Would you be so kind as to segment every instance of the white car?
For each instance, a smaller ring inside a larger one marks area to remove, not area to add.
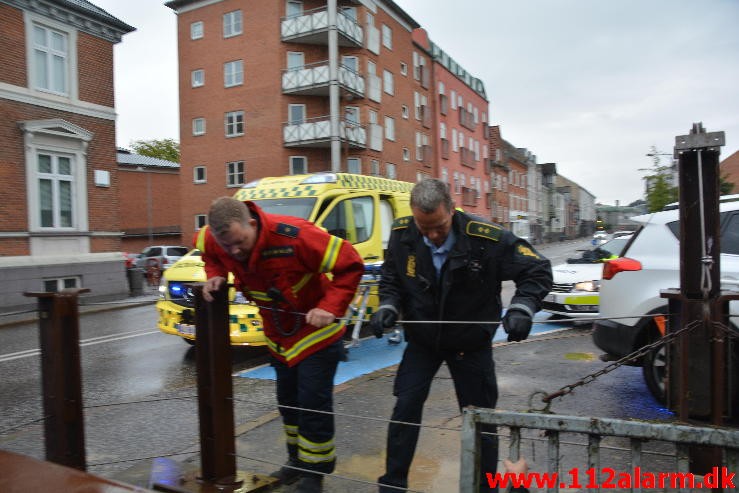
[[[673,209],[631,218],[635,221],[643,224],[622,253],[622,257],[606,262],[600,288],[600,319],[594,323],[593,339],[595,344],[613,358],[619,359],[654,341],[663,335],[665,330],[664,319],[659,314],[667,313],[668,300],[660,296],[660,290],[678,288],[680,283],[679,209]],[[721,290],[739,290],[739,195],[721,196],[720,211],[720,242]],[[666,352],[664,346],[659,346],[640,360],[647,387],[660,402],[665,400]],[[739,302],[731,301],[730,306],[730,315],[739,314]],[[730,324],[735,332],[738,318],[732,318]],[[739,345],[733,344],[733,351],[739,354]]]
[[[560,264],[553,267],[553,284],[551,292],[545,297],[542,303],[542,309],[557,317],[576,318],[590,318],[598,316],[599,308],[599,291],[603,262],[605,260],[618,257],[629,240],[632,236],[622,236],[590,249],[586,249],[580,257],[568,259],[567,263]]]

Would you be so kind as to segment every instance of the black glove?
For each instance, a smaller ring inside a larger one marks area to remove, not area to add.
[[[508,336],[508,342],[515,342],[525,340],[528,336],[532,326],[532,319],[530,315],[522,310],[514,309],[508,309],[502,320],[503,327]]]
[[[384,330],[394,326],[398,318],[397,312],[392,308],[385,306],[380,308],[371,316],[369,324],[372,331],[376,338],[383,338]]]

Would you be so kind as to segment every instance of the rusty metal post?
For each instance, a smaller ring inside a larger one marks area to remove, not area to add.
[[[202,294],[202,285],[194,288],[195,300],[196,328],[195,350],[196,356],[201,454],[201,480],[221,486],[232,486],[242,483],[237,478],[235,448],[235,433],[231,368],[231,354],[228,313],[229,307],[227,286],[214,294],[214,301],[210,303],[204,301]]]
[[[44,425],[46,460],[62,465],[85,471],[86,464],[79,338],[79,324],[78,295],[90,289],[66,289],[57,293],[23,293],[29,297],[36,297],[38,301],[43,403],[45,420]]]

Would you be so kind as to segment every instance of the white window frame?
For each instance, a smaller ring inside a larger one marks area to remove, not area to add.
[[[387,178],[392,179],[397,179],[397,169],[395,164],[391,163],[387,162],[389,163],[386,163],[386,174]]]
[[[244,80],[243,65],[243,59],[229,61],[224,63],[224,88],[232,87],[242,85]]]
[[[358,125],[361,123],[360,112],[360,108],[357,106],[345,106],[344,113],[344,117],[346,122]]]
[[[446,139],[447,137],[447,127],[445,122],[440,122],[439,126],[440,138],[442,139]]]
[[[445,93],[445,85],[443,81],[439,81],[438,88],[438,92],[440,95],[444,95]]]
[[[376,159],[372,159],[370,162],[370,174],[373,176],[380,176],[381,174],[380,165],[380,161]]]
[[[288,51],[286,55],[286,67],[288,71],[294,71],[303,69],[305,66],[305,56],[304,52]]]
[[[371,124],[378,124],[378,113],[377,111],[372,109],[368,109],[368,122]]]
[[[192,119],[192,135],[195,136],[204,135],[206,132],[206,119],[203,117],[197,117]],[[202,124],[202,128],[200,128],[200,124]]]
[[[303,15],[303,2],[296,0],[286,0],[286,18],[290,19],[291,18],[298,17]],[[294,9],[292,9],[291,6],[297,7]]]
[[[191,87],[194,88],[201,87],[205,85],[205,76],[204,69],[196,69],[191,71]]]
[[[441,172],[441,181],[447,184],[449,183],[449,172],[447,167],[442,167]]]
[[[362,174],[362,165],[361,158],[355,157],[348,157],[347,160],[347,172],[349,173],[358,174]],[[356,170],[354,171],[350,168],[352,168],[352,163],[356,165]]]
[[[457,99],[456,92],[455,90],[451,90],[450,95],[450,109],[456,109],[457,107]]]
[[[355,73],[359,73],[359,57],[352,55],[341,56],[341,63],[343,67]]]
[[[204,21],[195,21],[190,23],[190,40],[196,40],[204,38]]]
[[[407,105],[401,105],[401,114],[403,119],[409,119],[409,109]]]
[[[43,289],[46,292],[58,292],[66,288],[76,288],[81,287],[81,280],[77,275],[72,277],[54,278],[47,278],[43,279],[44,286]],[[55,289],[49,289],[48,283],[53,283],[56,284]]]
[[[245,164],[243,160],[226,162],[226,187],[239,187],[246,183],[246,175]]]
[[[239,136],[243,136],[245,132],[245,119],[243,110],[237,110],[224,113],[224,127],[225,135],[227,138]]]
[[[386,48],[391,50],[393,49],[392,28],[386,24],[382,24],[381,30],[382,36],[382,45]]]
[[[407,147],[403,147],[402,150],[402,155],[403,161],[410,161],[410,151]]]
[[[401,75],[406,76],[407,76],[408,71],[408,67],[407,63],[401,61],[400,64],[400,71]]]
[[[43,224],[43,219],[40,214],[38,222],[41,230],[57,230],[62,231],[75,229],[78,213],[75,206],[76,182],[80,179],[75,176],[74,156],[69,154],[50,151],[39,151],[36,156],[35,183],[38,188],[38,206],[39,212],[43,212],[41,204],[45,197],[41,192],[40,182],[43,181],[51,184],[51,224]],[[63,224],[61,195],[67,195],[69,216],[67,224]],[[41,156],[49,157],[48,161],[51,168],[47,173],[39,170]],[[65,161],[68,167],[68,173],[63,173],[59,171],[61,160]],[[67,194],[62,193],[62,184],[69,188]]]
[[[306,122],[306,104],[288,104],[288,125],[297,125],[302,124]],[[293,118],[293,110],[298,110],[300,114],[300,118],[296,119]]]
[[[308,160],[306,156],[289,156],[289,175],[304,174],[308,174]],[[297,161],[302,161],[302,165],[304,169],[297,173],[295,167]]]
[[[390,95],[394,95],[394,77],[393,73],[385,69],[383,72],[383,88],[384,92]]]
[[[24,15],[26,35],[26,60],[28,71],[28,89],[41,93],[65,97],[75,101],[78,97],[77,56],[77,31],[68,25],[53,21],[26,11]],[[62,35],[66,45],[64,51],[56,50],[49,46],[36,45],[35,34],[37,27],[45,31],[47,40],[52,32]],[[63,85],[62,91],[52,87],[52,77],[55,69],[48,67],[55,56],[63,59],[62,67]],[[46,61],[47,77],[42,84],[39,80],[41,76],[39,72],[36,57],[38,51],[47,54]]]
[[[239,9],[223,14],[223,38],[228,38],[243,34],[243,12]]]
[[[386,139],[392,141],[396,141],[395,132],[395,119],[386,115],[384,118],[385,134]]]
[[[207,183],[207,167],[204,165],[193,166],[193,184],[203,184]],[[198,178],[199,172],[202,172],[202,178]]]
[[[452,127],[452,148],[453,152],[458,152],[459,147],[458,144],[458,133],[456,128]]]

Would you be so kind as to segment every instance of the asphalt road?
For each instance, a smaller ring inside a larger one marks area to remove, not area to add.
[[[156,328],[156,313],[152,304],[96,313],[82,314],[80,321],[80,334],[86,429],[87,459],[91,473],[104,474],[127,468],[136,463],[132,458],[160,457],[192,451],[198,440],[195,365],[193,349],[178,338],[162,334]],[[38,330],[36,322],[0,328],[0,448],[43,458],[43,437]],[[575,248],[584,247],[584,241],[551,244],[542,246],[538,250],[555,264],[573,255]],[[246,388],[248,379],[234,379],[235,393],[248,393],[255,401],[270,402],[275,399],[271,387]],[[233,368],[236,372],[264,362],[264,355],[236,350],[233,357]],[[271,411],[246,403],[236,403],[236,424]],[[505,304],[513,292],[513,284],[506,283],[503,294]]]

